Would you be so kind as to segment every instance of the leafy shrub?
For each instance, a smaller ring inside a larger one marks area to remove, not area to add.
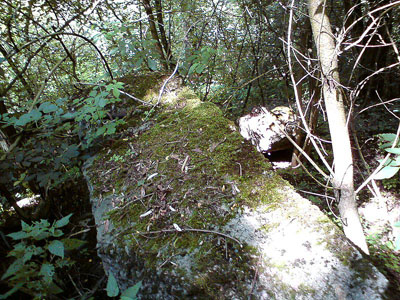
[[[15,259],[8,268],[1,278],[1,280],[7,279],[12,289],[5,294],[0,295],[0,299],[5,299],[17,291],[20,290],[31,295],[36,299],[42,299],[51,294],[57,294],[63,292],[57,283],[61,280],[56,276],[56,271],[62,268],[71,266],[74,262],[65,257],[65,250],[71,250],[81,246],[84,242],[77,239],[66,238],[60,239],[63,233],[60,228],[67,225],[72,214],[70,214],[65,217],[51,224],[46,220],[33,222],[31,226],[21,220],[22,230],[7,235],[14,240],[19,241],[8,254],[9,257],[14,257]]]
[[[21,138],[19,144],[7,153],[0,156],[0,167],[5,175],[0,177],[0,182],[10,187],[25,188],[29,186],[33,193],[41,193],[43,199],[46,193],[40,192],[55,188],[61,184],[80,176],[79,167],[87,152],[97,141],[116,132],[118,126],[125,122],[121,120],[111,120],[107,118],[112,106],[121,101],[119,89],[123,86],[119,81],[108,84],[102,84],[94,87],[88,96],[73,100],[72,102],[65,98],[60,98],[53,102],[44,102],[32,109],[25,108],[27,112],[18,114],[6,114],[0,115],[0,126],[11,126],[15,128]]]

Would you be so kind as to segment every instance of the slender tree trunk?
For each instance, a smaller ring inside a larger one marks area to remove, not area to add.
[[[149,26],[152,37],[156,42],[156,48],[160,55],[161,59],[161,63],[165,71],[168,71],[168,66],[167,59],[164,52],[157,30],[156,23],[156,21],[153,14],[152,8],[150,4],[150,0],[142,0],[142,3],[144,7],[149,20]]]
[[[168,64],[171,69],[173,69],[170,62],[171,62],[172,56],[171,48],[166,36],[164,23],[163,19],[162,8],[161,0],[155,0],[155,7],[157,16],[158,26],[160,34],[160,37],[161,43],[164,49],[167,61]]]
[[[369,254],[365,238],[359,217],[355,199],[353,179],[353,164],[349,134],[346,119],[346,114],[344,109],[343,96],[340,86],[338,67],[338,56],[335,46],[335,42],[328,16],[325,13],[324,0],[308,0],[309,15],[318,56],[321,67],[322,90],[326,108],[331,137],[334,157],[334,170],[333,183],[336,198],[339,202],[339,210],[342,221],[344,232],[347,238],[367,254]]]

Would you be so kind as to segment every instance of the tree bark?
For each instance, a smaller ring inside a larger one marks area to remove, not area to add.
[[[338,56],[335,45],[334,35],[331,29],[330,21],[326,13],[323,0],[308,0],[309,15],[321,70],[322,90],[325,104],[332,143],[334,159],[334,163],[333,186],[335,190],[335,196],[339,204],[339,210],[343,226],[344,232],[347,238],[367,254],[369,253],[356,205],[353,180],[353,163],[349,133],[346,120],[346,114],[344,109],[343,94],[340,85],[338,66]]]

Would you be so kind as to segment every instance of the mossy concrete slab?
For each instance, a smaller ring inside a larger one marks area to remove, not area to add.
[[[142,280],[139,298],[145,299],[384,299],[387,280],[347,242],[343,235],[327,217],[308,201],[294,192],[293,188],[273,171],[269,163],[248,143],[241,138],[234,123],[224,118],[219,108],[210,103],[201,103],[188,88],[179,88],[163,98],[162,107],[151,117],[145,113],[136,128],[148,124],[142,131],[126,128],[113,143],[85,165],[85,175],[90,187],[92,204],[98,231],[98,251],[107,272],[113,272],[122,290]]]

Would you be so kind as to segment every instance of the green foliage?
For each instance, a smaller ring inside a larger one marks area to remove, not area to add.
[[[210,47],[204,47],[200,49],[200,50],[195,52],[195,54],[188,58],[188,61],[192,63],[192,64],[188,71],[188,75],[190,75],[194,73],[197,74],[202,74],[205,70],[212,63],[212,59],[216,54],[217,52],[218,51]]]
[[[70,214],[52,224],[45,220],[37,221],[30,225],[21,220],[21,230],[7,235],[16,241],[19,241],[8,254],[9,257],[14,257],[15,259],[11,264],[3,275],[1,280],[7,280],[12,289],[5,294],[0,295],[0,299],[5,299],[20,289],[31,295],[36,299],[42,299],[52,294],[57,294],[63,292],[57,283],[61,281],[56,274],[57,270],[70,266],[74,263],[65,256],[65,250],[73,250],[85,243],[76,239],[65,238],[59,239],[64,234],[60,228],[67,225],[72,214]]]
[[[383,239],[382,234],[377,233],[375,234],[369,235],[366,237],[371,253],[379,262],[382,265],[388,269],[400,274],[400,259],[393,251],[399,251],[399,237],[397,238],[395,243],[389,241],[385,243],[382,242]],[[400,224],[397,225],[400,226]]]
[[[18,116],[7,114],[0,115],[0,126],[12,126],[18,130],[20,135],[24,136],[23,142],[6,154],[0,162],[0,166],[6,175],[0,178],[1,182],[14,186],[26,186],[33,181],[38,187],[49,188],[56,187],[63,183],[80,175],[79,166],[84,158],[84,153],[97,142],[110,135],[115,133],[119,125],[123,124],[124,120],[107,120],[107,115],[113,105],[120,101],[120,90],[124,84],[115,81],[108,84],[102,84],[93,88],[88,97],[80,98],[70,101],[66,98],[60,98],[53,102],[43,102],[34,109],[21,114]]]
[[[123,155],[115,154],[110,158],[111,161],[118,162],[125,162],[127,158],[136,156],[137,155],[133,150],[129,149],[128,149]]]
[[[399,142],[392,148],[393,143],[396,138],[396,134],[380,134],[379,136],[383,143],[380,148],[390,153],[395,154],[395,156],[390,157],[385,163],[383,167],[374,177],[374,179],[379,180],[391,178],[399,171],[400,167],[400,148],[397,147]]]
[[[108,279],[106,288],[107,294],[107,296],[111,297],[115,297],[119,295],[120,294],[120,290],[118,286],[116,278],[114,276],[111,271],[110,271],[108,275]],[[137,294],[142,284],[141,280],[138,283],[122,292],[120,298],[122,300],[133,300],[137,299]]]

